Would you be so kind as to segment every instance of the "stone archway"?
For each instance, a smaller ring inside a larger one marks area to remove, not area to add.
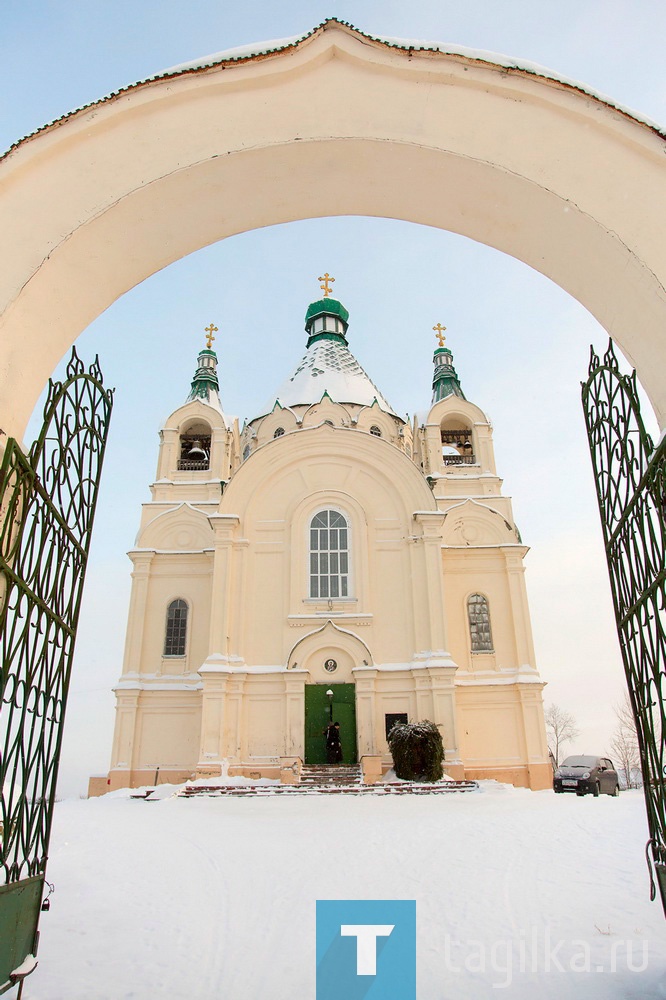
[[[331,19],[297,42],[267,52],[174,71],[131,87],[71,114],[18,143],[0,162],[0,229],[3,241],[0,284],[0,425],[6,433],[21,437],[38,395],[57,362],[84,327],[127,290],[166,265],[203,246],[244,230],[316,216],[353,214],[392,217],[451,230],[504,251],[544,273],[583,304],[615,339],[638,372],[663,426],[666,421],[666,247],[663,240],[666,218],[664,139],[657,129],[572,85],[539,74],[466,55],[387,44]],[[25,365],[25,343],[38,347]]]

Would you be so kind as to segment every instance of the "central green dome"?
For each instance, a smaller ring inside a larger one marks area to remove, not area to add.
[[[305,328],[307,332],[312,320],[321,315],[327,314],[335,316],[340,318],[346,327],[348,324],[349,314],[346,308],[337,300],[330,298],[323,298],[310,304],[307,310],[305,318]]]

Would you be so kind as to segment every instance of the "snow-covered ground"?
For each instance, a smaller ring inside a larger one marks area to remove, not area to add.
[[[90,800],[68,800],[57,804],[48,877],[56,886],[50,913],[43,915],[38,969],[25,983],[23,1000],[315,1000],[315,901],[319,899],[415,899],[417,903],[418,1000],[477,1000],[504,996],[520,1000],[560,997],[649,1000],[666,997],[666,925],[659,902],[649,903],[644,851],[647,832],[641,793],[625,792],[617,799],[533,793],[487,782],[474,794],[414,797],[288,796],[252,798],[130,800],[125,791]]]

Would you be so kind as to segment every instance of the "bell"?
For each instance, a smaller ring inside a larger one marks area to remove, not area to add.
[[[50,909],[50,901],[48,897],[43,900],[41,907],[42,912],[48,912]]]
[[[193,443],[191,448],[187,454],[188,460],[200,462],[206,460],[206,455],[201,446],[201,441],[195,440]]]

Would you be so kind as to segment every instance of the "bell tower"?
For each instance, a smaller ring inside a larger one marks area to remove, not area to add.
[[[195,499],[207,500],[219,498],[223,484],[227,482],[238,464],[239,436],[237,421],[225,416],[219,394],[218,357],[212,346],[218,327],[211,323],[206,329],[206,344],[198,354],[197,365],[185,403],[169,416],[160,432],[161,439],[155,484],[152,488],[154,499],[164,500]]]

